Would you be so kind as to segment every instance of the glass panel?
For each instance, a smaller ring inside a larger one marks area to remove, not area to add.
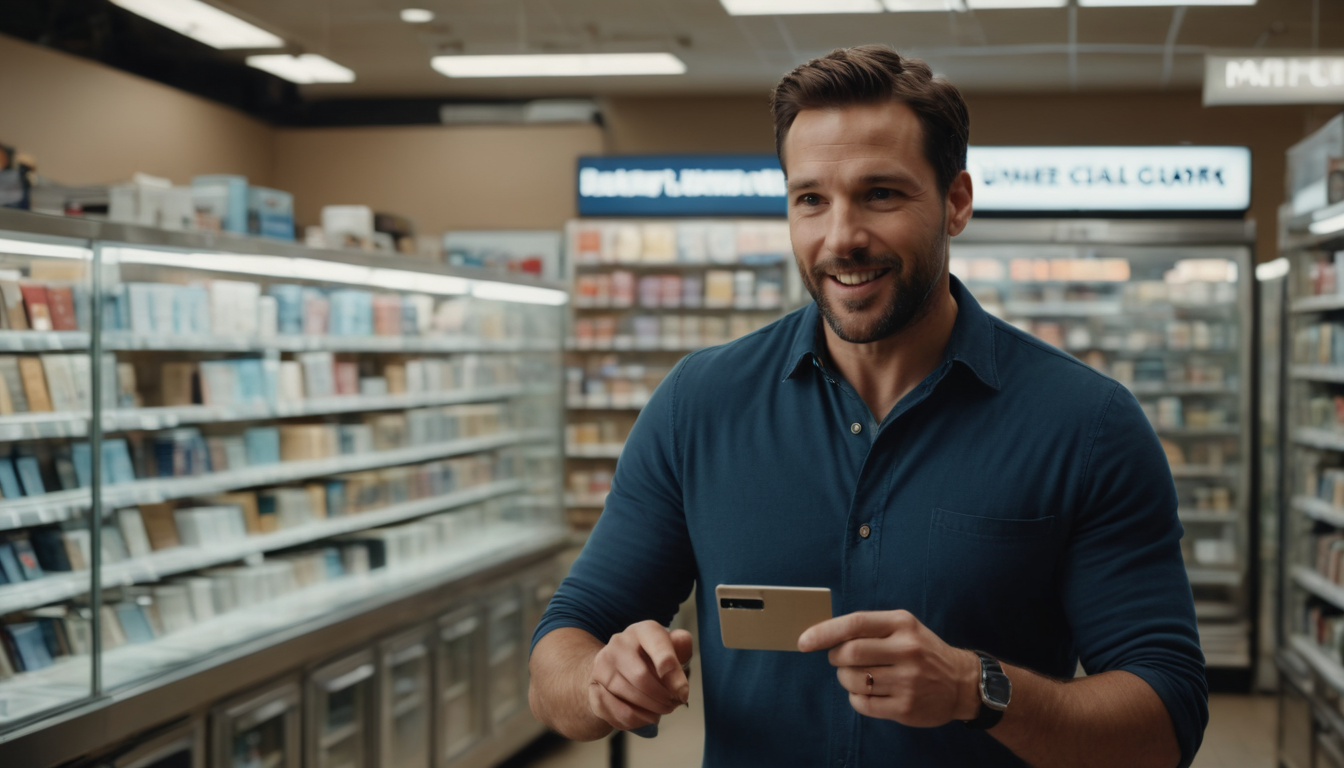
[[[425,768],[429,763],[430,698],[429,693],[429,658],[426,653],[390,666],[389,673],[387,705],[389,710],[386,716],[390,719],[390,748],[388,752],[390,763],[386,768]]]
[[[100,557],[105,561],[121,556],[120,541],[90,525],[93,464],[88,430],[94,404],[90,343],[93,250],[87,241],[0,233],[0,733],[90,696],[95,686],[93,639],[97,624],[91,588],[93,569]]]
[[[1249,306],[1249,250],[1239,246],[998,245],[953,243],[951,267],[986,310],[1122,382],[1137,399],[1161,440],[1176,483],[1180,517],[1186,533],[1181,545],[1195,597],[1202,646],[1209,666],[1244,669],[1251,665],[1247,574],[1250,561],[1248,479],[1243,472],[1249,426],[1246,380],[1251,374],[1242,325],[1243,307]]]
[[[438,652],[439,687],[441,720],[440,737],[444,746],[441,750],[442,757],[451,758],[461,753],[484,734],[484,727],[479,680],[483,625],[474,611],[456,613],[444,620]]]
[[[248,728],[235,730],[232,741],[233,745],[233,757],[232,768],[281,768],[287,764],[288,751],[291,747],[286,731],[287,719],[283,713]]]
[[[525,692],[523,653],[524,644],[522,607],[516,588],[511,588],[495,594],[488,607],[490,618],[488,637],[488,671],[490,683],[490,709],[493,722],[497,724],[504,722],[521,707]]]

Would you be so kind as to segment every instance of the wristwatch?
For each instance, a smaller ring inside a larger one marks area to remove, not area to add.
[[[977,730],[987,730],[998,724],[1010,702],[1012,686],[999,661],[984,652],[974,651],[980,660],[981,670],[979,689],[981,703],[979,713],[975,719],[963,722],[966,727]]]

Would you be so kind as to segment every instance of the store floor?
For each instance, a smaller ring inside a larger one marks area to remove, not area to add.
[[[1276,706],[1274,697],[1216,694],[1210,700],[1211,715],[1203,746],[1192,768],[1274,768]],[[701,715],[696,706],[700,693],[693,680],[691,707],[663,719],[658,738],[651,740],[629,737],[628,768],[693,768],[700,764],[703,735]],[[608,764],[608,742],[572,743],[555,736],[542,740],[502,768],[606,768]]]

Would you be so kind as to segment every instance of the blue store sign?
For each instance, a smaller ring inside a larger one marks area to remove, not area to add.
[[[650,156],[584,157],[579,160],[578,185],[579,216],[608,216],[785,216],[787,195],[785,178],[775,155],[667,155]]]

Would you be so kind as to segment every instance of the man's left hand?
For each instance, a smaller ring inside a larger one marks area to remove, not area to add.
[[[973,652],[948,645],[906,610],[859,612],[837,617],[811,627],[799,638],[799,650],[807,652],[829,649],[828,657],[855,711],[865,716],[892,720],[913,727],[938,727],[954,720],[973,720],[979,712],[980,661]]]

